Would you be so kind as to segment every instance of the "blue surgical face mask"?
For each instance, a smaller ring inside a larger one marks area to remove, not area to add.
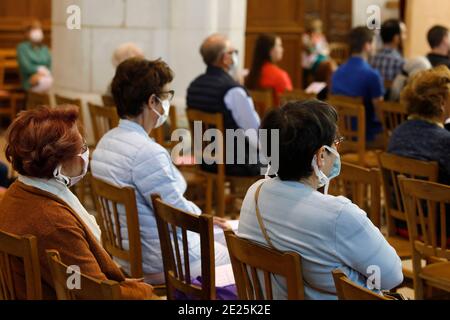
[[[338,152],[334,149],[328,146],[324,146],[324,148],[335,155],[335,158],[332,169],[328,175],[326,175],[318,168],[317,163],[317,157],[315,154],[312,161],[312,165],[314,172],[316,175],[318,179],[319,184],[319,188],[325,186],[324,193],[324,194],[328,194],[328,191],[330,180],[336,177],[340,174],[341,164],[340,156]]]

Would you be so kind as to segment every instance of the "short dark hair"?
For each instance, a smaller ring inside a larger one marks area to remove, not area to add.
[[[428,31],[427,38],[429,44],[432,49],[438,47],[442,42],[445,36],[448,35],[448,31],[449,31],[446,27],[439,25],[435,25],[437,26],[434,26]]]
[[[383,43],[387,44],[392,42],[395,36],[397,35],[401,36],[401,21],[397,19],[390,19],[386,21],[385,21],[381,27],[381,32],[380,32]]]
[[[117,68],[111,86],[112,94],[120,117],[125,118],[129,116],[135,117],[141,114],[144,106],[152,94],[161,95],[162,88],[173,80],[173,72],[167,64],[160,59],[152,61],[140,58],[130,58],[121,63]]]
[[[268,130],[269,137],[272,130],[279,130],[279,166],[278,175],[281,180],[288,181],[299,181],[300,179],[309,177],[313,172],[311,164],[314,155],[322,146],[326,145],[331,146],[337,134],[337,113],[335,109],[327,103],[317,100],[308,100],[303,102],[297,101],[289,102],[278,109],[274,109],[268,113],[262,122],[261,128]]]
[[[366,43],[370,43],[373,41],[374,33],[366,27],[361,26],[355,28],[350,31],[349,38],[350,53],[361,53],[363,50],[364,46]]]

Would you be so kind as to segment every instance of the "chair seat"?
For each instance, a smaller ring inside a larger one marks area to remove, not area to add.
[[[387,237],[387,240],[391,246],[395,249],[398,255],[401,259],[404,259],[411,258],[412,255],[411,250],[411,245],[409,241],[409,240],[394,236],[390,236],[392,237]]]
[[[450,288],[450,262],[442,262],[430,264],[423,268],[420,274],[420,277],[430,282],[434,283],[438,283],[440,287],[444,286]]]
[[[364,155],[364,166],[368,168],[377,168],[378,166],[378,162],[376,153],[373,151],[366,151]],[[350,163],[352,164],[361,165],[361,162],[357,153],[346,153],[341,155],[341,160],[344,162]]]

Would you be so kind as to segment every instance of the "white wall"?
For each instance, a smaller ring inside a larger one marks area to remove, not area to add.
[[[187,87],[191,81],[205,69],[199,53],[199,47],[204,38],[215,32],[220,32],[228,35],[242,54],[244,50],[247,0],[74,0],[52,0],[52,39],[53,69],[55,80],[55,92],[73,97],[80,97],[85,101],[100,102],[99,96],[104,93],[114,74],[111,58],[113,50],[122,43],[131,41],[137,43],[144,51],[148,59],[163,58],[175,72],[173,87],[176,92],[175,101],[180,114],[185,107],[185,96]],[[81,8],[81,30],[70,30],[66,28],[66,8],[73,3]],[[91,134],[90,121],[86,121],[87,132]]]

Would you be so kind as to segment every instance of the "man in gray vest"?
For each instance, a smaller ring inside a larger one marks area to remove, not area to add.
[[[238,52],[232,45],[230,41],[226,36],[218,34],[213,34],[206,39],[201,46],[200,50],[203,60],[207,66],[206,72],[192,81],[187,91],[187,104],[188,108],[211,113],[222,113],[224,118],[224,123],[225,129],[242,129],[245,131],[251,129],[258,130],[260,124],[260,120],[255,108],[252,100],[247,91],[243,86],[233,79],[230,73],[236,68],[238,59]],[[249,163],[248,149],[247,146],[257,146],[258,142],[252,134],[245,137],[247,142],[246,150],[247,154],[245,164],[230,164],[226,163],[226,172],[229,175],[250,176],[260,175],[260,165]],[[203,169],[210,171],[216,171],[215,165],[202,165]],[[254,153],[257,148],[252,148]],[[226,140],[225,145],[229,144]]]

